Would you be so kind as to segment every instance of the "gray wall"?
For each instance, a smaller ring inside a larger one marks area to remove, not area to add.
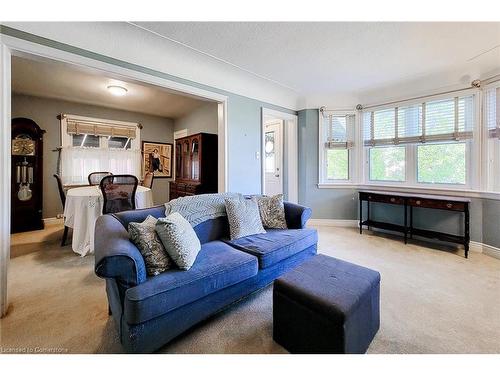
[[[321,189],[317,188],[318,178],[318,109],[306,109],[298,112],[299,132],[299,202],[312,208],[313,212],[313,218],[324,219],[334,219],[357,220],[359,216],[359,208],[357,194],[358,190],[353,188],[341,189]],[[485,199],[473,198],[470,207],[471,229],[471,240],[484,243],[496,247],[500,247],[500,201]],[[414,224],[420,228],[440,230],[451,233],[455,233],[463,228],[463,216],[448,212],[424,209],[415,209],[414,216]],[[401,224],[403,215],[402,207],[374,204],[371,213],[372,218]],[[366,206],[363,214],[366,219]]]
[[[218,104],[214,102],[207,102],[186,115],[174,120],[174,131],[186,129],[188,130],[188,135],[190,135],[202,132],[214,134],[218,134]]]
[[[298,136],[299,160],[299,202],[313,209],[313,218],[328,219],[338,219],[349,220],[357,218],[357,195],[355,190],[350,188],[344,189],[320,189],[317,187],[318,181],[318,110],[309,109],[298,111],[298,126],[299,132]]]
[[[0,33],[78,55],[95,60],[105,62],[120,67],[132,70],[221,94],[227,97],[227,111],[228,167],[228,190],[245,193],[261,193],[261,167],[260,160],[255,157],[255,152],[260,152],[261,146],[261,115],[262,107],[283,111],[295,115],[296,111],[250,98],[166,73],[134,64],[73,46],[7,27],[1,26]]]
[[[483,243],[496,247],[500,247],[500,201],[496,200],[484,199],[482,207],[483,208],[482,213],[483,237]]]
[[[173,142],[173,120],[165,118],[137,113],[52,99],[15,94],[12,97],[12,117],[25,117],[33,119],[42,129],[46,130],[44,137],[44,149],[43,156],[44,160],[43,207],[43,218],[49,218],[63,212],[56,187],[56,182],[53,176],[57,167],[57,153],[51,151],[60,145],[60,123],[56,116],[61,113],[65,113],[86,116],[141,123],[144,127],[141,131],[141,140],[164,142]],[[155,179],[153,187],[153,197],[155,204],[160,204],[168,201],[168,179]]]

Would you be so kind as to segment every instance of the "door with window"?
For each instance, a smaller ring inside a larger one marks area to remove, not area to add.
[[[269,196],[283,193],[283,175],[282,171],[283,159],[282,161],[283,154],[282,149],[283,145],[282,138],[283,120],[277,120],[268,121],[265,125],[264,140],[264,161],[263,165],[264,171],[264,194],[269,195]]]

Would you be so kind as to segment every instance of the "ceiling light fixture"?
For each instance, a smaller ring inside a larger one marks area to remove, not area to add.
[[[107,88],[110,92],[112,94],[116,96],[123,96],[127,94],[128,90],[125,88],[120,86],[112,85],[110,86],[107,87]]]

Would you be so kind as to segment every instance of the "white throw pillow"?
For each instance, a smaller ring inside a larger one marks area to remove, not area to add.
[[[201,244],[194,230],[188,221],[183,216],[176,212],[174,212],[166,217],[158,219],[155,227],[159,237],[169,255],[179,268],[183,270],[188,270],[192,267],[201,248]]]
[[[255,198],[247,199],[243,198],[233,198],[225,199],[226,210],[230,229],[230,234],[231,240],[255,234],[266,233],[262,225],[262,223],[257,202]]]

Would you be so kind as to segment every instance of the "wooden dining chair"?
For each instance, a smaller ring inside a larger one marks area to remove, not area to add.
[[[61,178],[58,174],[53,175],[57,182],[58,190],[63,210],[64,212],[66,200],[66,194],[64,190]],[[64,230],[62,239],[61,243],[61,247],[65,246],[67,240],[69,228],[65,224],[64,226]]]
[[[99,185],[104,199],[103,208],[103,214],[119,212],[129,210],[133,210],[136,208],[135,199],[138,182],[137,176],[129,175],[109,175],[102,178]]]
[[[110,172],[93,172],[88,175],[88,181],[91,186],[99,185],[102,178],[113,174]]]
[[[152,172],[147,172],[144,177],[142,184],[143,187],[148,187],[146,188],[152,189],[154,178],[154,173]]]

